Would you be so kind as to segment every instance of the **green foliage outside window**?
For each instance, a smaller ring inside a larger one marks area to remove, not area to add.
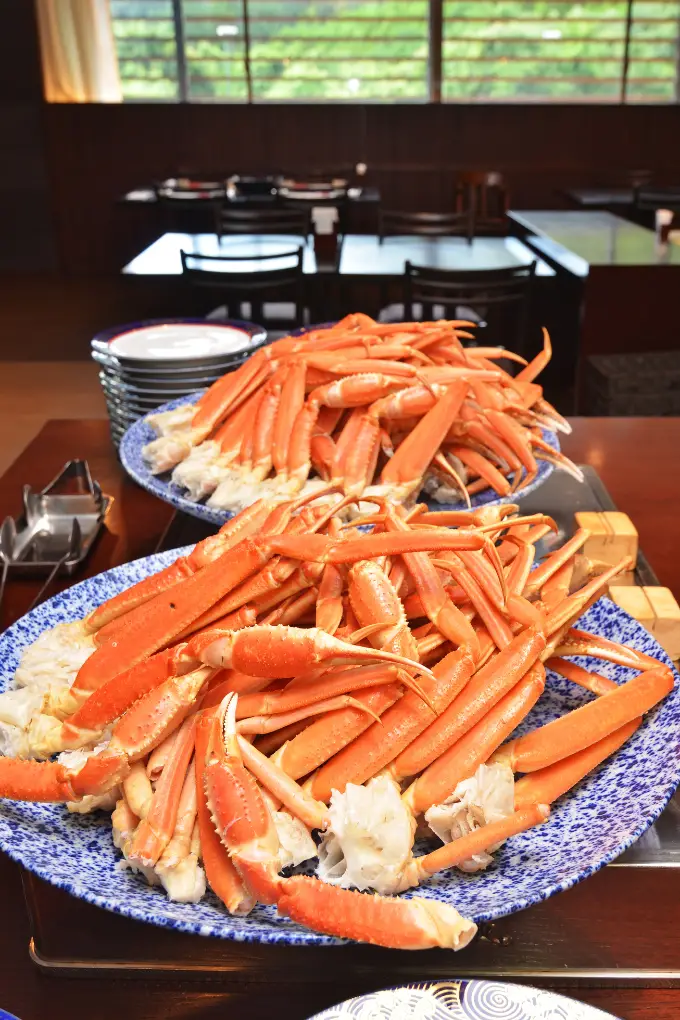
[[[627,0],[529,0],[444,0],[441,78],[443,101],[619,101],[624,60]],[[429,0],[248,0],[252,94],[254,101],[428,101],[428,69],[430,57]],[[242,0],[182,0],[182,19],[189,100],[247,101],[245,33]],[[110,0],[125,98],[175,100],[179,98],[177,47],[172,0]],[[673,102],[677,97],[680,0],[634,0],[632,11],[626,92],[626,101]]]

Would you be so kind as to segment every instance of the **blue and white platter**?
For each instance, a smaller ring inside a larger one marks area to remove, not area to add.
[[[171,482],[169,474],[158,476],[152,474],[142,455],[142,449],[157,436],[145,418],[141,418],[129,427],[123,436],[119,450],[120,459],[126,471],[138,484],[151,493],[181,511],[211,523],[221,526],[232,516],[231,512],[212,508],[202,503],[198,503],[187,498],[184,490]],[[539,487],[554,470],[554,465],[540,459],[536,478],[516,494],[519,498],[527,495]],[[497,505],[507,501],[509,497],[500,497],[491,489],[486,489],[471,498],[472,506]],[[153,414],[196,402],[201,394],[197,393],[189,396],[176,399],[161,406]],[[445,504],[426,499],[432,510],[463,509],[465,504]],[[559,442],[555,434],[547,430],[542,430],[543,439],[559,452]]]
[[[525,908],[570,887],[612,861],[641,836],[662,811],[680,780],[680,689],[677,683],[670,695],[650,713],[634,736],[612,757],[555,804],[548,823],[511,839],[498,853],[488,870],[472,875],[456,871],[440,875],[417,890],[417,895],[449,903],[476,922],[490,920]],[[106,814],[70,815],[62,805],[0,801],[0,848],[43,879],[91,903],[126,916],[180,931],[243,941],[305,945],[340,945],[341,940],[315,933],[277,915],[275,908],[258,906],[246,917],[230,917],[211,892],[200,903],[184,905],[169,901],[163,891],[148,886],[142,877],[119,869],[120,857],[112,842],[110,819]],[[128,563],[77,584],[47,601],[11,626],[0,638],[0,691],[10,688],[23,649],[47,629],[59,623],[81,619],[95,606],[172,562],[188,550],[173,550]],[[581,626],[600,635],[636,648],[671,665],[669,658],[649,633],[611,601],[603,598],[582,617]],[[530,730],[589,700],[588,692],[550,673],[545,692],[521,728]],[[635,674],[626,668],[584,657],[576,661],[621,683]]]
[[[372,992],[343,1002],[309,1018],[309,1020],[406,1020],[412,1018],[419,1020],[617,1020],[610,1014],[555,993],[526,986],[485,980],[455,981],[445,980],[410,984],[405,986]]]

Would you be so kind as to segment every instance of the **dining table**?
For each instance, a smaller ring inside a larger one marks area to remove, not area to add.
[[[555,268],[564,337],[573,337],[573,357],[577,412],[589,411],[585,399],[588,359],[594,355],[632,354],[677,349],[677,295],[680,284],[680,246],[659,242],[654,231],[606,211],[590,210],[510,210],[508,216],[512,231],[533,251]]]
[[[493,977],[547,986],[627,1020],[676,1020],[680,1013],[680,938],[675,921],[680,894],[680,853],[658,868],[648,839],[644,852],[632,847],[625,856],[569,890],[484,928],[473,946],[458,954],[443,950],[409,953],[353,944],[340,947],[286,947],[238,943],[168,931],[107,912],[44,883],[0,853],[0,1006],[23,1020],[157,1019],[175,1017],[303,1020],[320,1009],[364,991],[431,977]],[[20,512],[23,485],[42,488],[71,457],[86,458],[93,477],[113,500],[103,529],[88,558],[73,578],[56,580],[47,595],[121,563],[204,537],[209,526],[180,514],[139,487],[124,474],[104,420],[54,420],[47,423],[0,479],[0,519]],[[680,545],[677,532],[680,473],[671,469],[680,447],[680,419],[573,418],[571,435],[561,436],[563,452],[595,474],[615,505],[630,515],[639,532],[641,548],[660,582],[680,596]],[[7,627],[25,612],[43,580],[11,577],[0,613],[0,627]],[[680,840],[680,803],[675,799],[651,831],[661,846],[672,834]]]

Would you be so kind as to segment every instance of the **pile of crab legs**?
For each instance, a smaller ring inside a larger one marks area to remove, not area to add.
[[[327,829],[335,800],[361,784],[390,783],[415,832],[416,819],[446,799],[484,764],[504,765],[523,777],[514,784],[514,810],[418,857],[409,852],[391,877],[390,893],[408,889],[544,821],[553,802],[623,744],[673,685],[673,671],[652,657],[571,626],[628,560],[590,578],[594,568],[579,551],[589,534],[583,529],[535,566],[536,543],[555,526],[545,515],[517,516],[515,505],[458,512],[430,512],[421,504],[410,510],[377,500],[372,514],[344,524],[331,504],[298,500],[275,506],[257,502],[175,563],[102,604],[81,623],[97,645],[67,690],[46,691],[41,713],[30,719],[30,749],[38,758],[104,743],[73,768],[62,762],[0,758],[0,796],[15,799],[70,802],[115,794],[114,836],[129,862],[149,874],[202,863],[210,886],[233,914],[246,914],[256,902],[277,905],[280,913],[321,932],[395,948],[464,947],[477,929],[450,905],[422,897],[369,896],[303,875],[282,876],[278,814],[312,832]],[[545,689],[546,666],[591,692],[595,698],[551,723],[507,741]],[[564,658],[586,654],[631,667],[638,674],[621,686]]]
[[[439,502],[470,504],[470,497],[489,488],[505,498],[535,479],[539,460],[547,460],[579,477],[579,469],[543,438],[542,430],[569,432],[569,425],[546,400],[535,380],[551,358],[550,338],[544,329],[544,347],[529,365],[518,355],[499,348],[462,346],[472,336],[465,321],[381,324],[362,314],[353,314],[330,328],[314,330],[302,337],[286,337],[256,352],[243,366],[214,383],[196,404],[154,414],[146,420],[160,436],[144,447],[143,454],[155,474],[173,469],[172,482],[186,489],[191,500],[209,499],[209,506],[236,511],[259,497],[282,500],[331,484],[349,495],[381,495],[397,502],[409,502],[422,487]],[[496,363],[505,357],[523,365],[514,378]],[[419,450],[421,457],[414,462],[412,451]]]

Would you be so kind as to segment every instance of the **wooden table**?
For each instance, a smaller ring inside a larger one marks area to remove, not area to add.
[[[329,952],[338,977],[320,984],[311,970],[308,984],[268,989],[262,976],[235,991],[226,977],[210,984],[167,976],[163,981],[123,980],[119,977],[84,978],[77,981],[36,972],[28,957],[28,927],[17,866],[0,854],[0,887],[3,907],[0,928],[0,1005],[26,1020],[41,1020],[45,1017],[68,1020],[119,1020],[124,1017],[159,1020],[171,1017],[223,1018],[248,1016],[252,1020],[299,1020],[345,996],[346,976],[343,971],[343,950]],[[677,540],[677,504],[680,497],[680,475],[672,469],[680,443],[680,419],[574,419],[574,433],[563,440],[563,450],[577,462],[590,464],[597,470],[619,508],[629,513],[639,529],[643,549],[662,582],[680,594],[680,544]],[[0,480],[0,518],[19,510],[22,484],[41,486],[49,482],[67,459],[76,456],[88,458],[93,475],[115,499],[106,534],[99,541],[78,580],[129,559],[152,552],[172,517],[171,510],[124,477],[109,441],[105,421],[58,421],[49,423]],[[680,1013],[680,989],[582,987],[576,993],[579,998],[627,1020],[676,1020]],[[35,582],[11,584],[2,625],[6,625],[23,612],[36,590]],[[101,923],[90,935],[104,943],[110,915],[96,910]],[[588,882],[560,896],[582,896]],[[553,987],[574,995],[574,988],[564,989],[556,981]],[[650,904],[661,911],[667,903]],[[142,935],[153,930],[139,926]],[[676,957],[680,964],[680,938]]]

